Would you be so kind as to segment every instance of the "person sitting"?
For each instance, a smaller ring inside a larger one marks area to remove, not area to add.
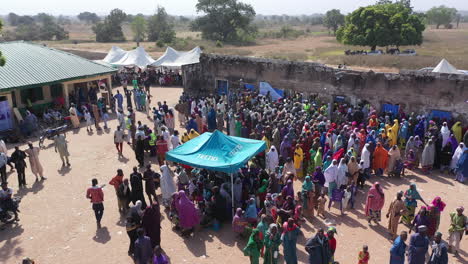
[[[13,189],[8,187],[8,183],[5,181],[1,183],[0,196],[0,210],[4,211],[8,210],[13,212],[15,216],[15,221],[19,221],[18,214],[18,210],[17,206],[13,200],[12,197],[13,193]]]

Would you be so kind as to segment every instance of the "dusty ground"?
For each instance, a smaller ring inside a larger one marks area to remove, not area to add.
[[[128,239],[125,229],[123,219],[118,213],[115,193],[112,186],[105,186],[105,211],[101,229],[96,231],[94,215],[89,202],[85,197],[85,192],[92,178],[97,177],[101,183],[107,183],[121,167],[127,177],[136,163],[134,155],[128,146],[124,146],[124,158],[118,158],[113,143],[112,134],[118,121],[114,120],[110,123],[110,132],[89,134],[82,128],[77,133],[71,132],[67,133],[72,165],[70,169],[61,169],[61,162],[52,145],[47,146],[51,141],[45,143],[47,148],[41,152],[40,157],[43,164],[47,181],[34,183],[34,178],[28,168],[27,173],[28,188],[20,191],[18,195],[22,196],[20,222],[0,232],[0,263],[17,264],[25,255],[34,258],[39,264],[52,263],[84,264],[89,263],[134,263],[127,255]],[[307,237],[311,237],[318,227],[335,224],[338,231],[338,247],[335,259],[341,263],[357,263],[357,254],[363,244],[368,244],[372,263],[388,263],[390,243],[385,227],[388,222],[384,219],[381,226],[369,227],[364,218],[363,205],[364,193],[359,193],[356,210],[348,211],[345,216],[338,216],[339,210],[334,208],[327,215],[328,220],[314,219],[310,222],[305,223],[302,229],[305,236],[299,239],[298,252],[300,263],[306,263],[307,255],[303,246]],[[241,250],[245,245],[245,241],[236,239],[230,231],[230,225],[226,224],[221,231],[215,232],[209,229],[197,230],[193,238],[184,239],[172,231],[165,213],[163,213],[162,230],[162,246],[169,256],[172,263],[248,263]],[[440,230],[446,238],[449,223],[448,215],[458,204],[468,207],[467,186],[455,182],[449,177],[436,173],[429,176],[415,175],[411,174],[399,180],[379,179],[385,190],[386,198],[385,211],[398,190],[405,190],[410,181],[416,182],[424,199],[429,202],[436,196],[441,196],[448,205],[442,216]],[[175,103],[182,90],[175,88],[154,88],[152,93],[155,97],[154,102],[165,100],[171,105]],[[468,239],[464,236],[460,258],[450,257],[449,263],[467,263],[468,255]],[[16,172],[10,175],[11,187],[17,190]],[[147,123],[152,122],[139,112],[137,118]]]

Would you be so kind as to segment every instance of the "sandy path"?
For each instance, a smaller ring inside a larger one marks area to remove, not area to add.
[[[137,164],[133,153],[128,146],[124,146],[124,158],[119,159],[114,148],[112,134],[118,121],[110,121],[111,133],[89,134],[82,128],[78,133],[68,132],[67,136],[71,155],[72,168],[61,170],[60,160],[52,145],[42,151],[40,155],[48,181],[34,183],[32,174],[27,170],[28,189],[19,192],[23,197],[21,205],[21,222],[0,232],[0,263],[12,264],[17,263],[25,256],[33,257],[39,264],[52,263],[82,264],[87,263],[133,263],[131,258],[127,256],[128,240],[123,221],[118,212],[115,193],[112,186],[105,186],[105,210],[102,222],[104,228],[96,231],[94,216],[89,202],[85,197],[86,188],[90,185],[90,180],[95,177],[102,183],[107,183],[118,168],[122,168],[127,177],[130,173],[132,167]],[[390,244],[385,227],[388,223],[384,219],[381,227],[369,227],[364,219],[362,202],[365,196],[361,192],[355,210],[347,212],[346,216],[338,216],[338,210],[334,209],[327,216],[331,219],[326,221],[315,219],[302,227],[306,237],[299,238],[298,255],[301,263],[306,263],[307,257],[303,245],[316,229],[333,222],[338,228],[338,248],[335,259],[343,263],[357,263],[357,254],[363,244],[369,245],[372,263],[387,263]],[[245,241],[237,240],[230,231],[230,225],[226,224],[219,233],[208,229],[198,230],[193,238],[184,239],[172,231],[165,213],[163,213],[162,232],[162,246],[169,255],[172,263],[249,263],[240,250],[245,246]],[[458,184],[448,177],[437,175],[427,176],[410,175],[400,180],[379,179],[385,189],[386,197],[385,211],[396,192],[405,189],[409,181],[416,181],[423,197],[429,202],[439,194],[448,205],[442,216],[441,230],[446,238],[449,223],[447,214],[459,205],[468,205],[467,186]],[[183,90],[175,88],[153,88],[154,102],[166,100],[170,106],[174,104]],[[465,236],[462,242],[462,253],[459,259],[451,259],[448,263],[466,263],[468,248],[468,242]],[[16,172],[10,175],[10,184],[16,191],[17,187]],[[148,124],[152,122],[139,112],[136,118]],[[46,141],[46,146],[52,141]]]

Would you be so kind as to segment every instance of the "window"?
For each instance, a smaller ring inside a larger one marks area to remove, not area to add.
[[[63,86],[60,82],[59,84],[54,84],[50,86],[51,96],[52,98],[56,98],[63,95]]]
[[[43,94],[42,87],[35,87],[33,88],[20,90],[21,100],[21,101],[23,104],[27,104],[28,102],[28,100],[32,103],[39,101],[44,99]]]

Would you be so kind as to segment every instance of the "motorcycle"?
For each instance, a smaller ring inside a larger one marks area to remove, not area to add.
[[[21,201],[21,198],[17,197],[13,197],[15,198],[12,198],[12,206],[9,206],[9,208],[4,208],[7,206],[0,206],[0,222],[4,223],[5,224],[10,224],[14,222],[15,220],[15,212],[19,212],[18,208]]]
[[[43,147],[43,143],[46,138],[50,140],[52,140],[55,136],[66,132],[68,128],[68,125],[65,125],[54,128],[49,128],[44,130],[39,138],[39,147]]]

